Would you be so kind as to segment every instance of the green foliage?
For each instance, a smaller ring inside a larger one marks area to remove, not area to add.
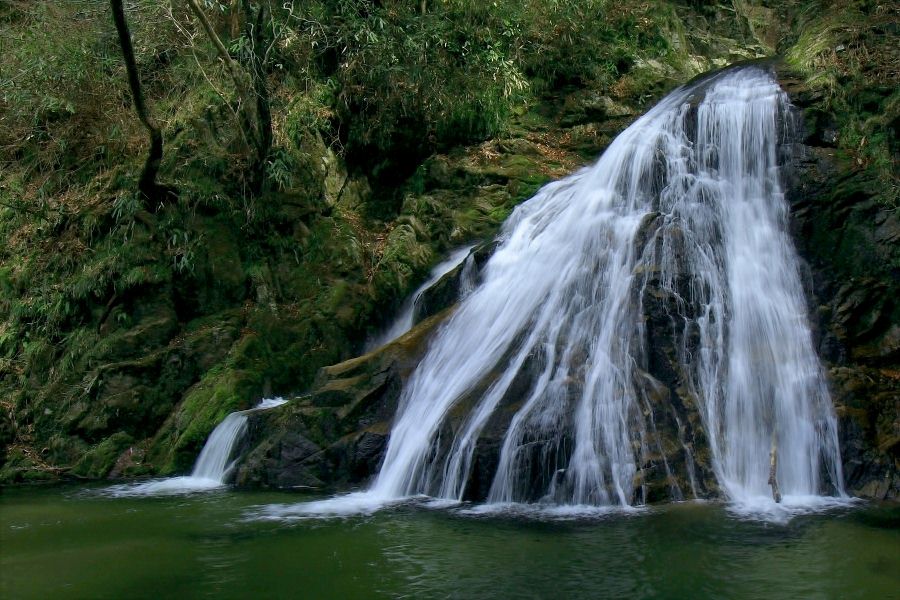
[[[314,58],[318,58],[319,68],[339,86],[337,109],[348,127],[346,137],[349,143],[387,151],[398,143],[409,145],[412,137],[439,145],[482,139],[499,131],[512,103],[519,101],[528,84],[510,56],[511,39],[482,19],[490,15],[490,11],[475,13],[463,3],[442,3],[424,15],[418,13],[414,4],[378,6],[365,0],[344,0],[332,3],[314,2],[298,24]]]
[[[552,0],[547,2],[523,2],[515,33],[524,37],[519,51],[525,72],[541,81],[544,86],[554,87],[567,83],[609,85],[619,76],[627,72],[638,58],[664,56],[670,47],[662,27],[669,10],[660,3],[650,3],[627,6],[606,0],[588,0],[581,2],[572,2],[565,0]]]
[[[665,57],[670,51],[665,29],[674,17],[666,3],[650,2],[623,7],[606,0],[570,1],[500,0],[487,4],[456,0],[428,3],[424,15],[416,2],[375,2],[371,0],[316,1],[287,4],[280,16],[290,27],[280,30],[279,63],[285,71],[305,77],[303,95],[293,99],[288,109],[288,135],[296,139],[300,122],[305,129],[321,131],[331,142],[376,170],[385,167],[373,157],[400,153],[414,159],[448,147],[483,140],[505,131],[515,108],[530,101],[534,94],[562,84],[609,85],[639,59]]]
[[[194,261],[198,248],[202,242],[202,235],[193,235],[190,230],[178,228],[174,228],[170,232],[167,239],[167,253],[171,256],[173,263],[173,268],[179,273],[192,272],[194,269]]]
[[[266,164],[266,175],[271,185],[277,190],[281,191],[288,190],[294,187],[295,174],[300,170],[300,166],[292,153],[289,152],[283,148],[276,147],[269,153],[269,158]]]
[[[897,123],[900,118],[900,95],[896,61],[896,36],[892,34],[900,23],[900,13],[897,9],[864,0],[855,0],[847,3],[834,3],[825,10],[817,10],[811,5],[802,15],[801,33],[786,54],[787,61],[807,77],[808,85],[825,95],[826,107],[838,128],[838,146],[857,168],[871,169],[881,184],[878,196],[884,207],[895,209],[900,205],[900,179],[897,167],[898,154]]]
[[[44,174],[40,192],[47,195],[59,193],[75,182],[86,182],[99,171],[112,167],[134,142],[140,126],[131,114],[124,70],[109,12],[109,3],[103,0],[82,0],[78,2],[57,2],[39,0],[25,4],[16,3],[0,24],[0,39],[4,39],[0,73],[0,164],[12,162],[30,174]],[[140,0],[128,6],[136,24],[133,30],[143,70],[150,71],[163,63],[172,38],[168,37],[163,5],[149,0]]]

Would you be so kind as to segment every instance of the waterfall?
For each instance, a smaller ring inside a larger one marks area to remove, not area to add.
[[[428,279],[403,303],[397,316],[389,327],[375,338],[367,342],[365,351],[369,352],[386,344],[396,339],[411,329],[415,323],[420,301],[424,293],[438,282],[448,273],[458,266],[469,257],[474,245],[468,245],[454,250],[446,260],[441,262],[432,269]]]
[[[377,498],[395,498],[421,494],[454,500],[463,500],[473,467],[473,456],[480,436],[501,411],[511,414],[487,500],[491,502],[545,502],[557,504],[628,505],[635,503],[635,479],[656,433],[645,417],[644,379],[649,356],[643,303],[650,285],[676,299],[671,321],[684,385],[696,399],[711,453],[712,468],[724,493],[735,502],[771,501],[770,465],[777,462],[775,479],[787,502],[828,492],[843,495],[835,419],[821,367],[814,351],[796,254],[787,231],[788,210],[778,178],[778,141],[787,128],[789,101],[769,72],[754,65],[724,71],[673,92],[621,134],[594,165],[548,186],[516,209],[504,227],[499,248],[482,270],[481,281],[439,332],[404,390],[382,468],[370,493]]]
[[[247,417],[249,413],[261,410],[267,410],[284,404],[288,401],[280,397],[262,400],[250,410],[232,412],[212,431],[200,453],[189,476],[183,476],[152,480],[135,484],[116,485],[100,490],[102,494],[116,497],[127,496],[139,496],[193,492],[219,488],[224,486],[237,461],[233,456],[237,447],[247,430]]]
[[[677,89],[619,135],[595,164],[547,186],[516,209],[505,224],[496,251],[480,269],[477,282],[434,336],[426,353],[404,386],[380,472],[368,491],[300,505],[269,507],[256,516],[275,519],[374,511],[385,505],[424,494],[438,507],[468,499],[485,499],[484,512],[512,505],[558,511],[629,507],[646,501],[647,478],[656,477],[658,496],[677,500],[723,494],[732,508],[776,518],[845,499],[834,411],[812,340],[797,254],[788,235],[789,210],[779,180],[779,144],[793,131],[791,105],[767,67],[748,65],[723,70]]]
[[[227,476],[230,472],[234,462],[229,460],[236,445],[243,436],[247,428],[247,417],[244,411],[230,413],[211,433],[194,465],[190,478],[208,481],[216,485],[223,485]]]

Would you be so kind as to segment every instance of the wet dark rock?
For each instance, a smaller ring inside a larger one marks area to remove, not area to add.
[[[850,492],[854,495],[875,499],[896,498],[900,495],[900,474],[897,467],[900,462],[900,423],[897,416],[900,412],[900,371],[854,367],[833,367],[830,372],[838,417],[845,481]]]
[[[366,430],[354,440],[353,454],[352,459],[353,469],[355,476],[362,478],[368,477],[371,473],[376,473],[380,466],[383,460],[387,445],[388,435],[385,433],[377,433]]]
[[[828,371],[831,391],[839,419],[839,434],[847,491],[861,497],[882,499],[900,497],[900,342],[900,215],[877,201],[879,191],[867,168],[835,152],[835,116],[829,112],[824,98],[782,67],[781,80],[803,120],[796,142],[785,146],[786,164],[783,172],[794,240],[809,269],[811,318],[819,352]]]
[[[472,471],[468,479],[466,488],[463,494],[463,499],[469,501],[484,501],[488,496],[493,479],[498,467],[502,444],[502,437],[494,436],[482,436],[476,445],[472,461]],[[537,477],[533,477],[528,480],[536,483],[540,481]]]
[[[467,260],[462,263],[446,274],[436,283],[424,291],[418,302],[415,316],[416,322],[420,321],[439,313],[459,300],[461,293],[462,280]],[[473,249],[470,255],[474,263],[475,278],[478,282],[478,272],[497,248],[497,242],[491,241],[479,245]]]

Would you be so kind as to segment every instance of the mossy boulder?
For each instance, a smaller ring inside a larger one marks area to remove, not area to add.
[[[309,394],[294,398],[288,403],[275,409],[252,414],[249,419],[246,447],[247,453],[236,472],[236,483],[240,486],[287,487],[342,487],[358,485],[376,473],[381,462],[402,386],[426,350],[429,336],[449,314],[448,310],[427,319],[396,340],[366,355],[321,369]]]
[[[134,443],[134,439],[126,433],[118,432],[105,439],[87,452],[82,457],[73,467],[72,472],[76,476],[94,479],[106,477],[114,467],[121,454]]]

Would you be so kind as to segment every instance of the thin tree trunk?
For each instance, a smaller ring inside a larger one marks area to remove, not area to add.
[[[128,76],[129,84],[136,112],[140,120],[147,130],[150,138],[150,146],[147,158],[141,174],[138,186],[140,191],[150,200],[158,199],[160,195],[160,188],[156,182],[163,152],[163,138],[159,127],[153,119],[148,114],[137,69],[131,38],[124,12],[123,0],[110,0],[112,12]]]
[[[219,37],[212,26],[205,13],[196,0],[188,0],[188,4],[197,18],[208,37],[215,47],[220,58],[226,65],[233,80],[235,85],[238,89],[239,94],[244,95],[248,90],[248,86],[245,75],[237,63],[230,55]]]
[[[229,6],[230,18],[229,25],[231,38],[236,38],[240,32],[240,0],[231,0],[230,7]]]

